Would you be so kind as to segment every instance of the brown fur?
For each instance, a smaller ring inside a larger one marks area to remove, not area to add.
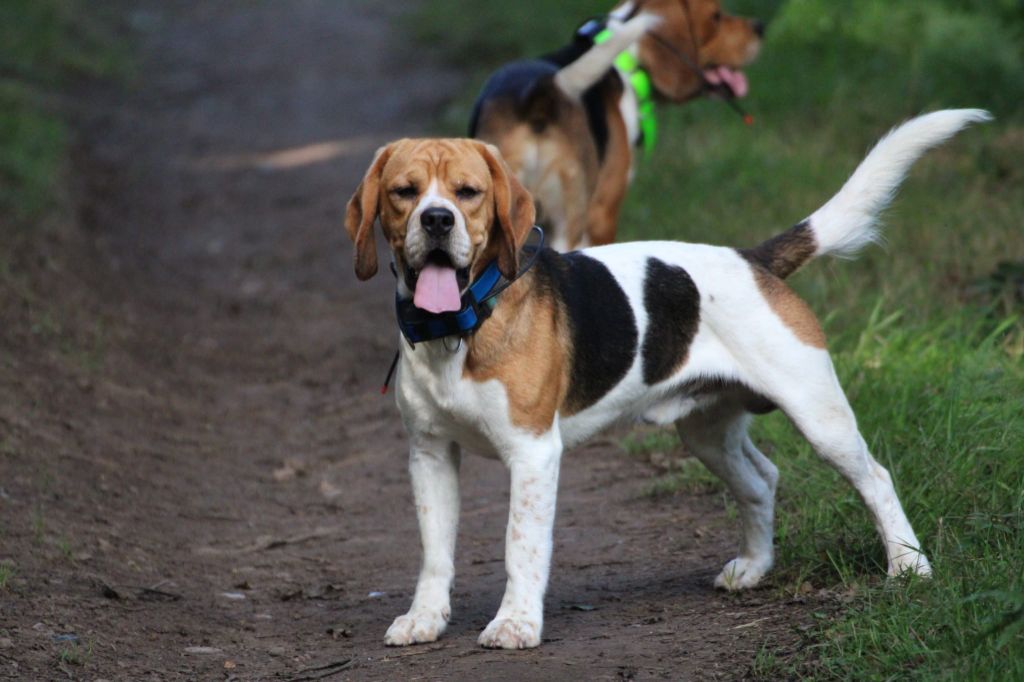
[[[540,434],[550,429],[556,413],[565,400],[568,389],[571,345],[563,311],[553,298],[539,295],[531,285],[532,276],[526,276],[502,294],[501,303],[485,326],[466,341],[468,349],[463,373],[466,378],[480,382],[496,379],[502,383],[508,395],[510,418],[516,426]]]
[[[738,252],[747,260],[763,268],[780,279],[785,279],[813,257],[817,249],[817,244],[812,229],[803,221],[786,231],[771,238],[751,249],[742,249]]]
[[[586,235],[592,245],[614,242],[620,208],[627,192],[633,157],[625,122],[618,107],[622,87],[607,89],[604,104],[609,136],[605,153],[600,160],[581,104],[560,94],[545,113],[549,120],[545,126],[516,112],[509,103],[483,103],[476,136],[497,145],[509,166],[538,201],[541,214],[564,216],[565,236],[570,249],[582,244]],[[738,69],[753,60],[761,44],[755,21],[722,13],[718,0],[639,0],[640,11],[661,15],[663,22],[655,31],[661,40],[646,36],[639,41],[639,62],[650,75],[658,97],[678,104],[704,94],[702,78],[680,59],[680,53],[703,69],[719,65]],[[527,173],[524,149],[539,144],[541,173]],[[544,186],[557,177],[557,191]]]
[[[751,266],[758,288],[776,314],[801,342],[817,348],[826,348],[826,338],[817,318],[806,303],[783,281],[760,265],[752,263]]]
[[[377,272],[376,247],[373,232],[374,220],[379,218],[382,231],[396,257],[401,261],[408,219],[432,180],[437,180],[440,192],[457,205],[463,214],[474,250],[470,259],[480,267],[495,258],[505,277],[513,277],[518,267],[518,253],[534,223],[535,213],[531,196],[509,171],[495,148],[476,140],[444,139],[403,139],[380,149],[362,181],[347,204],[345,228],[355,244],[355,268],[357,276],[364,281]],[[461,200],[455,193],[462,186],[471,186],[481,190],[477,196]],[[419,193],[414,197],[400,197],[395,190],[409,186],[417,187]]]
[[[754,59],[760,44],[754,21],[724,14],[718,0],[642,0],[638,4],[642,11],[660,15],[664,22],[655,32],[662,40],[647,35],[639,41],[639,59],[650,75],[658,94],[666,99],[680,104],[702,94],[703,83],[693,69],[681,64],[678,56],[661,41],[666,41],[703,69],[714,66],[742,67]]]

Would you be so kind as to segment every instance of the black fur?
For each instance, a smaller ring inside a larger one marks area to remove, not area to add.
[[[557,117],[557,98],[565,96],[556,89],[553,79],[558,70],[574,61],[593,46],[589,40],[578,37],[573,43],[538,59],[513,62],[498,69],[485,83],[474,105],[469,126],[469,137],[477,137],[481,112],[486,102],[507,98],[514,102],[518,114],[532,125],[537,132],[542,132],[544,125],[554,122]],[[609,126],[604,103],[609,90],[622,87],[617,72],[611,68],[606,75],[583,94],[582,102],[586,112],[589,130],[596,146],[599,160],[603,160],[608,144]]]
[[[786,231],[772,237],[754,248],[737,250],[747,260],[764,268],[780,279],[785,279],[812,258],[817,249],[817,242],[808,220],[804,220]]]
[[[540,255],[533,271],[541,295],[550,295],[560,302],[566,314],[573,344],[572,363],[566,407],[570,413],[578,412],[594,404],[624,378],[632,365],[637,351],[638,333],[635,317],[626,295],[604,264],[579,252],[562,255],[546,248]]]
[[[655,258],[648,258],[644,286],[644,305],[648,315],[648,325],[645,333],[642,350],[642,365],[644,382],[651,385],[669,378],[686,360],[690,346],[697,331],[700,318],[700,297],[696,286],[689,274],[681,267],[669,265]]]
[[[728,394],[732,399],[736,400],[750,413],[760,415],[769,413],[777,409],[776,404],[766,397],[754,391],[747,386],[736,381],[723,379],[719,377],[707,377],[691,380],[679,386],[679,392],[690,397],[699,397],[709,395],[719,395]]]

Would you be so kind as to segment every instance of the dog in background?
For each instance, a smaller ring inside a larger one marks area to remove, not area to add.
[[[873,459],[835,373],[821,328],[810,308],[782,281],[812,259],[826,255],[851,255],[876,238],[875,222],[918,156],[971,123],[990,119],[984,110],[948,110],[921,116],[895,129],[870,152],[839,192],[802,222],[749,250],[668,241],[613,244],[569,253],[533,249],[526,267],[519,260],[536,215],[530,195],[505,165],[497,148],[475,140],[402,140],[380,149],[347,207],[345,228],[354,242],[355,272],[364,281],[378,271],[374,229],[378,219],[390,249],[397,278],[398,323],[409,342],[401,341],[396,397],[410,441],[410,470],[423,546],[423,565],[409,612],[396,618],[384,638],[390,646],[435,641],[449,621],[459,507],[458,471],[462,447],[503,461],[511,471],[510,508],[505,542],[507,585],[500,609],[478,639],[484,647],[525,648],[541,643],[544,593],[548,582],[561,453],[617,422],[635,420],[675,425],[688,450],[726,483],[737,503],[741,525],[739,552],[716,577],[715,586],[735,591],[757,585],[773,564],[773,511],[778,470],[757,448],[746,431],[754,415],[780,408],[821,456],[855,487],[872,515],[886,552],[889,575],[931,572],[886,469]],[[411,338],[411,312],[426,334]]]
[[[615,7],[604,22],[585,24],[572,45],[539,59],[519,61],[503,66],[486,81],[475,105],[470,125],[470,136],[495,144],[519,181],[533,197],[551,245],[559,251],[614,242],[620,208],[632,175],[635,147],[654,145],[653,97],[678,104],[705,94],[742,98],[749,88],[741,68],[753,60],[759,51],[764,26],[758,21],[723,14],[717,0],[630,0]]]

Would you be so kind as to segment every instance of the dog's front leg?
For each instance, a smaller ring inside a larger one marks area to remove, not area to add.
[[[479,637],[479,643],[485,647],[515,649],[536,647],[540,644],[543,622],[543,601],[549,575],[560,460],[562,445],[556,428],[543,437],[524,444],[507,458],[511,474],[510,510],[506,536],[506,556],[507,586],[498,613]]]
[[[412,605],[408,613],[395,619],[385,635],[385,644],[398,646],[435,641],[444,631],[450,617],[450,591],[454,575],[454,551],[457,531],[459,507],[458,473],[460,454],[457,444],[440,441],[414,441],[410,454],[410,470],[423,548],[423,561]]]

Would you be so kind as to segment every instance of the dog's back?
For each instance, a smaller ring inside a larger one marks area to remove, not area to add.
[[[610,122],[608,112],[616,108],[623,91],[622,82],[612,67],[616,56],[636,42],[658,19],[642,14],[621,25],[609,40],[595,45],[590,38],[579,36],[569,45],[540,59],[513,62],[499,69],[485,83],[475,104],[468,134],[496,145],[512,170],[535,198],[541,223],[548,229],[555,247],[563,251],[584,241],[588,198],[594,194],[601,166],[606,162],[610,146],[628,144],[621,122]]]

